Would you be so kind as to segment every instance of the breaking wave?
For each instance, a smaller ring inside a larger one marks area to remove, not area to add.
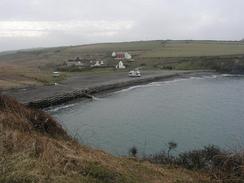
[[[58,111],[72,107],[76,105],[77,104],[70,104],[66,105],[60,105],[62,106],[48,108],[46,111],[53,113]]]
[[[148,84],[142,85],[133,86],[125,89],[119,90],[121,91],[113,92],[115,93],[119,93],[126,92],[137,89],[141,88],[156,87],[160,87],[166,84],[170,84],[183,81],[189,80],[193,79],[191,80],[200,79],[214,79],[222,75],[211,75],[209,76],[194,76],[186,78],[180,78],[169,80],[157,82],[153,82]]]
[[[220,76],[225,77],[244,77],[244,75],[242,74],[223,74]]]

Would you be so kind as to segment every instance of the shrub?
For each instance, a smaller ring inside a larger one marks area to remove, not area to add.
[[[219,147],[212,145],[210,145],[203,148],[204,149],[195,150],[179,154],[179,156],[177,159],[177,163],[189,169],[209,169],[218,166],[218,167],[222,166],[222,158],[226,156],[226,154],[223,150],[222,152]]]
[[[219,181],[228,183],[229,182],[243,182],[244,178],[244,153],[232,153],[221,150],[218,146],[210,145],[202,149],[189,151],[190,152],[185,152],[181,153],[177,156],[171,156],[163,151],[160,153],[152,155],[145,157],[145,160],[148,160],[153,163],[159,164],[163,164],[168,165],[168,164],[180,166],[188,169],[195,170],[203,170],[208,172],[214,179]]]
[[[136,157],[138,152],[138,151],[137,147],[134,146],[130,148],[129,151],[129,155],[130,155],[134,157]]]

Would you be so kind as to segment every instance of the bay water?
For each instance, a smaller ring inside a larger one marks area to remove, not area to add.
[[[162,150],[167,150],[167,143],[171,141],[177,142],[178,146],[175,153],[201,148],[206,145],[213,144],[228,150],[237,148],[244,147],[244,77],[231,75],[214,75],[212,76],[207,76],[176,79],[170,81],[156,82],[150,84],[132,87],[116,92],[110,93],[98,98],[61,106],[50,109],[49,111],[54,117],[58,119],[71,135],[78,139],[82,143],[111,153],[115,155],[127,155],[129,147],[136,146],[140,154],[150,154],[159,152]]]

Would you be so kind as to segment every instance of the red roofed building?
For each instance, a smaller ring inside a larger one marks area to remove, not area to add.
[[[116,59],[125,59],[125,54],[122,52],[117,52],[116,55]]]
[[[127,59],[128,60],[132,58],[132,56],[127,52],[114,52],[112,53],[112,57],[114,57],[116,59],[122,60]]]

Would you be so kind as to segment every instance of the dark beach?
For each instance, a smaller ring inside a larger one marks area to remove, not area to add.
[[[78,74],[67,79],[55,85],[41,86],[27,88],[7,90],[2,92],[2,94],[12,96],[16,98],[20,102],[34,106],[39,108],[43,108],[64,103],[79,98],[84,98],[101,93],[113,91],[132,86],[136,85],[145,84],[156,81],[163,80],[167,80],[175,78],[184,77],[188,77],[192,75],[203,75],[210,74],[210,71],[169,71],[163,70],[161,71],[142,71],[142,76],[138,78],[129,78],[127,72],[120,72],[99,74],[95,73],[83,74]]]

